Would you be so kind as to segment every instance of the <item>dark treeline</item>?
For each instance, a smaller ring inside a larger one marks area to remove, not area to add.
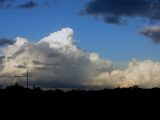
[[[44,96],[55,97],[59,96],[57,97],[109,97],[107,98],[114,97],[149,97],[160,97],[160,90],[159,88],[147,89],[142,89],[136,86],[129,88],[121,88],[112,89],[94,90],[81,90],[75,89],[67,91],[64,91],[60,89],[52,90],[43,90],[40,88],[35,88],[31,89],[22,87],[23,86],[16,85],[14,86],[10,86],[3,89],[0,89],[0,96],[28,96],[26,97],[31,96],[31,97],[38,96],[42,97]]]

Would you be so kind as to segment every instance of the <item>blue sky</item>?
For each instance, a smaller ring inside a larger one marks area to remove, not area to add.
[[[12,7],[13,8],[1,8],[0,11],[1,16],[0,23],[0,37],[10,38],[14,38],[20,36],[28,38],[31,42],[35,42],[46,36],[52,32],[56,31],[62,28],[69,27],[73,28],[75,32],[75,38],[77,41],[78,46],[84,50],[99,53],[103,58],[107,58],[114,61],[129,61],[133,58],[140,60],[149,59],[153,60],[158,61],[160,60],[160,55],[159,53],[160,49],[160,45],[154,43],[148,38],[143,36],[139,34],[139,30],[143,28],[144,26],[149,24],[133,19],[131,19],[128,25],[117,25],[106,23],[99,18],[94,17],[89,15],[83,16],[79,15],[79,11],[81,11],[90,0],[58,0],[45,7],[44,6],[40,6],[36,8],[32,9],[20,9]],[[23,0],[19,0],[15,3],[18,4],[23,3]],[[152,24],[154,23],[149,23]]]

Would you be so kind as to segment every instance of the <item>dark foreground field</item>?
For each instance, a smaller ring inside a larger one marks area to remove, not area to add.
[[[119,112],[123,112],[122,109],[125,109],[125,111],[132,109],[132,110],[136,109],[136,113],[138,110],[141,115],[141,109],[143,109],[148,110],[150,106],[154,111],[155,107],[159,109],[160,107],[160,90],[159,88],[147,89],[141,89],[137,87],[134,87],[126,89],[121,89],[119,88],[115,89],[93,90],[76,90],[64,91],[59,89],[55,90],[43,90],[39,88],[28,89],[21,86],[11,86],[3,89],[0,89],[0,94],[1,108],[3,105],[5,109],[8,105],[10,111],[10,108],[17,108],[17,107],[21,109],[29,108],[30,110],[37,111],[37,109],[41,111],[50,110],[47,108],[49,108],[53,109],[50,111],[56,110],[54,111],[61,113],[63,110],[64,112],[69,111],[70,108],[73,114],[73,111],[78,113],[76,110],[80,108],[84,111],[84,110],[89,111],[91,110],[96,111],[103,110],[103,108],[105,112],[108,111],[111,113],[115,113],[116,110],[119,114]],[[44,109],[41,108],[46,108]]]

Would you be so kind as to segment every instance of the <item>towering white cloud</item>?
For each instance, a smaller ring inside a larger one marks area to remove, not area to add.
[[[71,28],[66,28],[64,29],[63,29],[60,31],[52,33],[48,36],[42,39],[40,42],[44,42],[44,41],[48,43],[49,43],[50,47],[54,47],[53,48],[57,45],[58,48],[60,44],[63,45],[72,46],[74,44],[73,35],[74,32],[73,31]]]
[[[27,67],[29,70],[31,75],[30,78],[32,83],[40,85],[41,83],[43,86],[50,87],[66,87],[79,86],[79,87],[83,86],[86,81],[96,78],[97,75],[101,74],[101,71],[105,69],[107,70],[111,69],[111,66],[110,61],[101,59],[97,53],[88,53],[83,51],[76,46],[75,41],[73,38],[73,30],[69,28],[65,28],[60,31],[50,34],[49,36],[42,39],[38,42],[35,44],[29,43],[28,40],[23,38],[17,37],[16,40],[15,44],[9,46],[3,50],[4,56],[5,56],[3,64],[4,67],[2,73],[1,71],[1,75],[7,75],[13,77],[11,76],[18,75],[22,75],[26,73]],[[12,81],[11,77],[9,81]],[[5,80],[1,80],[2,83]]]
[[[65,28],[60,31],[53,33],[34,44],[29,42],[26,38],[17,37],[15,43],[3,49],[3,53],[5,57],[0,58],[1,65],[0,63],[1,69],[0,76],[0,84],[13,84],[15,81],[13,76],[18,75],[22,76],[26,74],[27,69],[29,69],[29,79],[30,85],[35,85],[43,87],[47,87],[51,88],[56,87],[86,87],[97,88],[95,87],[101,88],[108,87],[112,88],[117,87],[130,87],[136,85],[146,88],[160,87],[160,62],[154,62],[150,60],[141,61],[141,62],[134,60],[129,63],[128,67],[124,70],[115,70],[110,61],[106,59],[102,59],[98,53],[91,53],[85,52],[77,47],[73,35],[74,31],[70,28]],[[25,81],[25,78],[19,78],[19,80]]]

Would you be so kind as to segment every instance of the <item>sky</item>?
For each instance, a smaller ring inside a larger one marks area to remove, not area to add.
[[[62,28],[66,27],[70,27],[74,29],[75,33],[75,37],[78,42],[78,46],[88,51],[94,51],[100,53],[102,57],[106,57],[111,59],[115,61],[128,61],[134,58],[142,60],[150,58],[154,60],[159,60],[160,54],[157,53],[160,49],[160,46],[154,44],[145,37],[137,33],[140,31],[138,30],[149,24],[136,20],[130,21],[129,25],[124,25],[124,26],[109,24],[104,22],[99,19],[101,18],[96,18],[92,16],[82,16],[78,13],[84,8],[86,4],[89,0],[68,0],[70,1],[64,0],[51,0],[50,5],[46,6],[40,6],[36,8],[32,9],[5,8],[1,8],[0,12],[1,16],[0,23],[0,27],[4,29],[0,29],[0,37],[10,38],[14,38],[17,36],[22,36],[28,38],[33,42],[38,40],[42,37],[53,31],[56,31]],[[20,3],[26,2],[26,0],[17,0],[16,3]]]
[[[123,71],[119,71],[119,74],[123,74],[132,66],[134,66],[136,70],[143,66],[146,67],[150,64],[153,65],[156,72],[155,79],[159,78],[156,66],[155,64],[159,65],[160,57],[159,50],[160,52],[160,28],[159,24],[160,16],[158,13],[160,12],[160,4],[159,0],[0,0],[0,13],[1,17],[0,22],[0,47],[1,49],[0,54],[6,58],[6,56],[10,57],[12,52],[16,49],[23,51],[21,48],[27,49],[24,44],[25,43],[31,46],[32,50],[34,45],[38,48],[35,51],[43,49],[42,45],[40,45],[40,41],[47,42],[53,47],[50,40],[52,38],[58,40],[62,43],[61,39],[68,41],[67,45],[69,45],[72,49],[69,53],[73,52],[73,48],[76,43],[76,52],[72,54],[77,55],[77,52],[83,54],[90,54],[88,55],[83,55],[83,59],[77,62],[72,64],[82,64],[87,58],[95,62],[92,58],[96,58],[96,62],[97,66],[94,66],[95,70],[93,73],[97,76],[100,76],[97,79],[111,72],[115,73],[114,69],[121,69],[127,68]],[[103,82],[96,82],[90,81],[85,82],[85,86],[87,84],[93,83],[94,86],[99,85],[106,86],[116,86],[120,85],[125,86],[131,86],[139,83],[140,82],[119,82],[115,85],[111,81],[98,80]],[[9,73],[7,67],[12,66],[7,64],[5,59],[4,64],[2,61],[3,71],[3,75]],[[100,65],[103,73],[95,73]],[[76,71],[82,72],[84,68],[91,70],[93,66],[92,65],[87,68],[82,65],[82,71]],[[85,75],[83,74],[80,76],[86,77],[82,79],[88,79],[89,74]],[[55,32],[59,31],[58,35],[48,35],[51,33]],[[69,55],[72,59],[70,62],[72,63],[76,56]],[[159,83],[154,83],[153,85],[149,85],[149,87],[155,86],[159,86]],[[72,73],[72,69],[66,76],[72,74],[74,79],[76,79]],[[140,84],[143,87],[151,82]],[[60,82],[55,81],[59,86],[64,80]],[[86,66],[92,64],[89,62],[85,62]],[[41,59],[51,60],[53,59],[47,58],[48,59],[42,57]],[[73,83],[72,80],[67,83],[67,85]],[[14,49],[10,51],[8,45]],[[80,85],[81,82],[76,82],[76,85]],[[53,77],[52,75],[49,77],[50,81]],[[43,36],[48,36],[47,40]],[[45,62],[44,60],[35,62]],[[133,64],[137,62],[135,66],[129,64]],[[26,67],[21,63],[20,66]],[[128,81],[127,77],[124,74],[126,80]],[[62,53],[66,53],[66,51],[61,51]],[[28,66],[35,67],[32,64]],[[70,40],[67,36],[71,36]],[[19,48],[14,46],[22,46]],[[65,55],[65,59],[69,60]],[[4,52],[5,47],[7,52]],[[36,72],[33,69],[32,73]],[[137,77],[136,81],[140,80]],[[62,79],[61,77],[55,79]],[[109,65],[111,61],[112,65]],[[102,66],[107,66],[103,68]],[[113,76],[112,74],[109,78]],[[120,81],[125,81],[124,79]],[[64,72],[66,72],[64,68]],[[149,81],[147,77],[147,81]]]

